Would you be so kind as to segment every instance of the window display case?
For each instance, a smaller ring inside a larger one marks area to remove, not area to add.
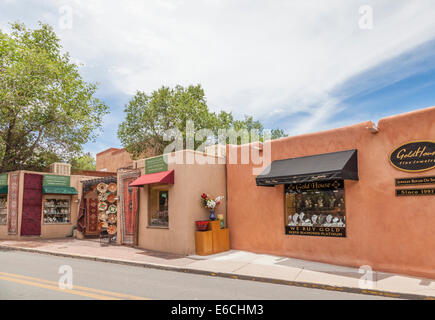
[[[70,223],[70,216],[71,212],[70,211],[71,199],[66,197],[56,196],[48,196],[44,199],[43,210],[43,218],[44,224],[65,224]]]
[[[286,185],[285,204],[285,218],[286,234],[297,235],[325,236],[344,237],[346,225],[344,183],[341,179],[340,181],[311,183],[306,184]]]
[[[0,197],[0,225],[6,225],[7,221],[7,195],[1,196]]]

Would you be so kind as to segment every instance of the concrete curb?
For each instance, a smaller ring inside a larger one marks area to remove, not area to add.
[[[112,263],[160,270],[202,275],[242,280],[246,280],[267,283],[316,289],[341,292],[376,296],[400,299],[413,300],[435,300],[435,296],[430,296],[407,293],[393,292],[378,290],[355,288],[357,287],[343,287],[327,285],[319,283],[312,283],[286,280],[263,277],[250,276],[232,273],[214,272],[203,270],[157,264],[129,261],[131,260],[121,260],[74,254],[63,253],[34,249],[30,248],[14,247],[4,245],[0,245],[0,249],[15,251],[19,251],[35,253],[63,257]]]

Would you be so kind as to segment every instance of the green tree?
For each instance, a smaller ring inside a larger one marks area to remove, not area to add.
[[[163,154],[164,148],[172,141],[164,141],[164,133],[171,129],[177,128],[183,135],[183,148],[186,148],[186,125],[188,120],[192,120],[195,126],[195,131],[202,129],[209,129],[211,134],[202,141],[195,141],[195,149],[207,139],[211,143],[217,142],[218,130],[223,129],[245,130],[257,129],[261,135],[264,129],[262,124],[247,115],[243,120],[235,120],[231,112],[222,111],[217,114],[208,109],[204,91],[200,85],[186,87],[178,86],[174,88],[162,87],[148,95],[144,92],[138,91],[125,108],[126,119],[119,125],[118,136],[126,150],[135,157]],[[272,138],[278,138],[285,135],[283,130],[275,128],[272,132]],[[241,143],[244,139],[237,137],[237,143]],[[228,138],[226,142],[231,142]]]
[[[188,120],[193,120],[196,130],[212,128],[216,127],[216,116],[209,112],[206,102],[203,90],[200,85],[185,87],[177,86],[172,89],[167,87],[163,87],[153,92],[149,95],[139,90],[125,108],[126,119],[119,125],[118,136],[126,150],[135,157],[139,157],[145,153],[149,155],[161,154],[170,141],[164,141],[164,134],[167,130],[178,128],[183,135],[183,141],[186,141],[186,125]]]
[[[5,33],[0,30],[0,172],[22,169],[34,169],[36,164],[42,159],[46,161],[53,159],[65,161],[81,154],[83,144],[91,140],[95,140],[96,133],[101,127],[102,118],[108,111],[108,107],[95,97],[96,85],[85,82],[80,75],[76,64],[72,63],[68,53],[62,53],[62,47],[52,28],[48,25],[40,23],[38,29],[33,30],[26,28],[24,24],[14,23],[10,34]]]
[[[91,171],[96,170],[96,161],[94,157],[89,153],[86,153],[81,156],[73,158],[71,161],[71,166],[72,171],[83,171],[81,170],[87,171]]]

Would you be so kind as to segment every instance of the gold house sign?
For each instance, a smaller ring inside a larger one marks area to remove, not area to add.
[[[435,168],[435,141],[415,141],[413,142],[409,142],[399,147],[392,151],[390,155],[390,162],[393,166],[399,170],[407,172],[420,172],[429,170]]]

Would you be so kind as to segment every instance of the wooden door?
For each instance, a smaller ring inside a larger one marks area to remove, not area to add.
[[[137,216],[138,188],[134,187],[129,187],[129,184],[137,178],[128,178],[123,180],[123,190],[120,191],[123,193],[123,211],[122,215],[123,229],[123,244],[134,245],[134,242]]]

